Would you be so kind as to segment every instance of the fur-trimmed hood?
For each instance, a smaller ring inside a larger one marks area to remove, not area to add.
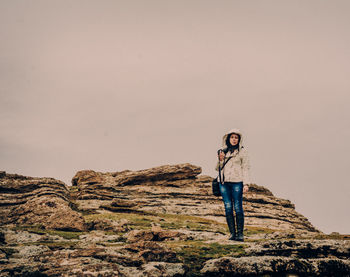
[[[223,149],[227,148],[226,141],[227,136],[233,133],[240,135],[239,149],[242,149],[244,146],[243,141],[244,143],[242,132],[238,129],[231,129],[229,132],[225,133],[225,134],[222,139],[222,147]]]

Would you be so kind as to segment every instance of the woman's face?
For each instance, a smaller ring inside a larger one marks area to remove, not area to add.
[[[236,134],[231,134],[230,137],[230,144],[234,146],[238,144],[239,140],[239,136]]]

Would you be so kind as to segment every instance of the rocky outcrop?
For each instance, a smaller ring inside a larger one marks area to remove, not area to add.
[[[187,163],[183,164],[162,166],[138,171],[127,171],[103,173],[90,170],[80,171],[74,176],[72,183],[77,189],[75,197],[79,206],[82,210],[99,210],[103,209],[118,212],[162,213],[191,215],[214,219],[225,222],[223,205],[221,199],[212,195],[211,188],[212,177],[201,175],[201,168]],[[319,232],[305,217],[295,211],[294,205],[288,200],[275,197],[272,192],[262,186],[252,185],[249,192],[244,197],[244,207],[246,219],[246,225],[260,227],[268,226],[272,229],[291,232]]]
[[[185,265],[179,260],[175,252],[167,247],[151,240],[146,241],[142,240],[135,242],[124,244],[118,235],[105,235],[104,232],[92,232],[85,235],[81,234],[77,239],[64,239],[56,235],[33,235],[25,231],[14,232],[6,231],[5,233],[7,244],[7,248],[0,248],[0,254],[3,254],[3,259],[0,258],[1,265],[0,270],[0,276],[95,276],[100,276],[104,277],[115,276],[184,276],[186,271]],[[13,242],[18,242],[18,240],[26,245],[14,245]]]
[[[194,179],[196,175],[201,174],[201,168],[190,164],[178,164],[180,165],[169,166],[167,165],[144,170],[134,171],[127,170],[119,172],[111,172],[103,173],[90,170],[78,171],[72,180],[72,186],[78,186],[79,190],[77,197],[79,199],[113,199],[117,193],[118,194],[123,191],[129,190],[122,187],[127,186],[133,186],[139,184],[147,185],[151,186],[155,184],[161,185],[165,183],[172,182],[179,180]]]
[[[34,178],[0,172],[0,210],[3,216],[0,220],[0,276],[100,276],[104,277],[115,276],[131,277],[152,276],[288,276],[349,276],[350,237],[334,233],[327,235],[320,232],[303,216],[296,212],[293,204],[288,200],[275,197],[272,192],[262,186],[252,185],[249,192],[244,195],[244,206],[246,218],[244,242],[229,241],[222,200],[212,195],[211,188],[212,177],[200,175],[202,168],[189,164],[162,166],[144,170],[100,173],[90,170],[79,171],[72,180],[73,186],[68,188],[60,181],[50,178]]]
[[[1,172],[0,177],[0,212],[1,210],[0,224],[35,225],[39,225],[47,229],[73,230],[80,231],[85,230],[84,220],[81,214],[71,209],[69,200],[70,194],[66,186],[63,182],[50,178],[36,178],[12,174],[6,174],[6,172]]]
[[[276,275],[283,276],[289,274],[294,274],[297,276],[350,276],[350,245],[349,241],[319,240],[278,240],[275,241],[251,244],[250,248],[245,250],[245,257],[226,257],[208,260],[201,271],[204,276],[249,276]]]

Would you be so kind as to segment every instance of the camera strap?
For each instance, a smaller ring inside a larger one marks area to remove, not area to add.
[[[219,165],[219,182],[222,183],[225,181],[223,180],[221,180],[221,170],[223,170],[224,167],[227,163],[232,157],[231,155],[224,163],[221,169],[220,167],[220,162]],[[224,175],[223,178],[224,180]]]

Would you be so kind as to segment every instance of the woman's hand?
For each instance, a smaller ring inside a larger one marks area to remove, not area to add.
[[[219,156],[219,160],[222,161],[224,160],[225,154],[223,151],[220,151]]]
[[[243,193],[247,193],[249,191],[249,187],[246,183],[243,187]]]

